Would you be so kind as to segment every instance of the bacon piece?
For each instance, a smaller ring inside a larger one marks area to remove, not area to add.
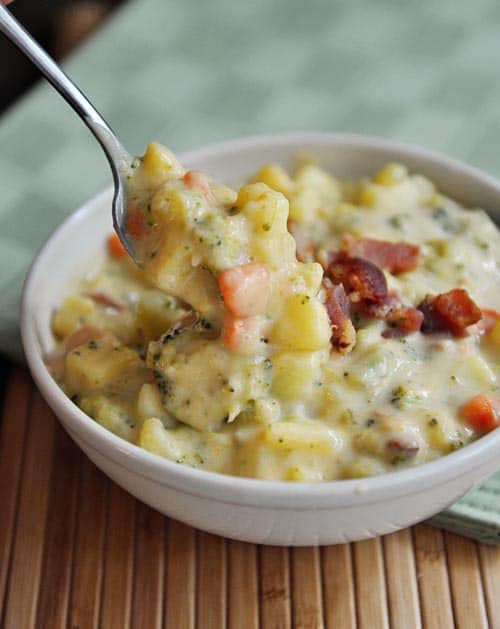
[[[429,334],[441,332],[450,332],[457,337],[462,337],[467,335],[466,328],[480,320],[482,315],[481,310],[470,297],[468,293],[465,289],[453,289],[451,291],[434,296],[428,295],[417,308],[423,312],[424,320],[421,329],[423,333]]]
[[[357,302],[360,310],[367,316],[384,320],[388,323],[388,328],[382,332],[383,338],[397,338],[406,336],[419,330],[422,324],[424,317],[423,313],[411,306],[402,305],[400,296],[394,291],[388,291],[387,282],[381,269],[371,262],[362,258],[349,258],[341,251],[339,254],[333,254],[326,273],[335,283],[342,283],[353,302]]]
[[[64,370],[66,353],[59,353],[48,358],[46,364],[49,371],[53,377],[57,379],[62,377]]]
[[[415,440],[402,438],[395,438],[391,439],[386,442],[386,448],[389,455],[392,459],[392,463],[396,463],[405,461],[415,457],[420,449],[418,444]]]
[[[379,302],[375,302],[361,301],[359,305],[362,312],[367,316],[384,320],[388,323],[388,328],[381,333],[384,338],[398,338],[406,336],[419,330],[423,321],[423,313],[417,309],[411,306],[406,306],[402,303],[400,295],[396,291],[390,290],[385,299]]]
[[[323,283],[326,297],[325,306],[330,320],[332,333],[331,341],[332,345],[342,353],[347,353],[353,346],[355,339],[355,332],[350,319],[350,302],[348,297],[342,284],[335,285],[329,280],[326,277]]]
[[[327,279],[325,279],[324,284],[326,292],[326,306],[329,317],[333,325],[341,322],[350,316],[350,302],[342,284],[338,284],[336,285]]]
[[[387,293],[384,299],[377,302],[362,300],[359,304],[361,311],[368,317],[386,320],[389,315],[396,309],[401,308],[402,304],[400,295],[396,291],[392,290]]]
[[[388,293],[387,283],[384,274],[377,266],[370,262],[361,258],[355,257],[336,257],[329,265],[325,274],[336,284],[343,284],[347,292],[354,301],[357,297],[371,301],[378,302],[384,300]]]
[[[65,341],[64,349],[66,353],[71,351],[77,347],[84,344],[91,340],[96,340],[100,338],[104,335],[104,332],[92,326],[84,326],[79,328],[67,337]]]
[[[423,313],[418,309],[411,307],[401,307],[392,310],[386,318],[389,327],[382,332],[382,336],[385,338],[400,338],[419,331],[422,325],[424,318]]]
[[[404,242],[392,242],[366,238],[356,238],[349,234],[345,234],[342,238],[342,245],[348,257],[358,257],[369,261],[381,268],[386,270],[395,275],[413,270],[418,266],[420,259],[420,248],[416,245]]]
[[[88,293],[88,295],[92,300],[98,304],[103,306],[112,308],[118,311],[123,311],[125,307],[124,304],[116,300],[110,296],[103,292],[97,291]]]

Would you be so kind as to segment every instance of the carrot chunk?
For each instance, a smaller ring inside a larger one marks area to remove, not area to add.
[[[139,208],[135,207],[130,207],[129,209],[127,225],[129,234],[134,237],[139,239],[143,237],[145,230],[145,222],[142,214]]]
[[[462,408],[462,415],[472,428],[480,432],[489,432],[500,425],[500,398],[496,397],[479,394],[470,399]]]
[[[253,348],[259,337],[260,327],[259,317],[241,318],[230,316],[224,322],[221,335],[224,345],[229,349],[235,351],[240,351]]]
[[[218,274],[218,283],[226,306],[230,313],[236,317],[243,318],[253,316],[264,313],[270,294],[270,274],[265,263],[249,263],[226,269]]]
[[[206,176],[202,173],[195,171],[187,171],[183,177],[183,181],[187,187],[194,189],[199,189],[207,199],[210,197],[211,192],[209,184]]]
[[[107,245],[109,255],[113,258],[118,259],[124,258],[127,254],[127,252],[116,233],[112,233],[108,238]]]

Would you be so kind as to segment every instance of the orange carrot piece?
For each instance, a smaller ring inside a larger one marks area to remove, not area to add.
[[[109,255],[113,258],[118,259],[124,258],[127,254],[127,252],[116,233],[112,233],[108,238],[107,245]]]
[[[265,263],[249,263],[229,268],[219,273],[217,279],[226,306],[230,313],[236,317],[243,318],[253,316],[264,313],[270,293],[270,274]]]
[[[141,210],[137,207],[130,207],[129,209],[127,225],[129,233],[134,237],[139,239],[143,237],[145,230],[145,222]]]
[[[241,318],[230,316],[224,322],[221,334],[224,345],[229,349],[234,351],[245,350],[245,346],[252,346],[257,340],[260,330],[260,323],[258,319],[254,317],[246,318]]]
[[[202,192],[207,199],[210,197],[211,193],[210,187],[206,176],[202,173],[194,171],[187,171],[183,177],[183,181],[187,187],[191,188],[198,189]]]
[[[494,429],[500,425],[500,398],[496,397],[479,394],[470,399],[462,408],[462,414],[471,427],[480,432],[488,432]]]

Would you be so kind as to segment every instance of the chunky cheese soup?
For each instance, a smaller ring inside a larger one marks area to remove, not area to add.
[[[278,165],[266,165],[237,193],[201,173],[185,170],[169,150],[153,142],[131,172],[128,228],[144,266],[136,268],[115,235],[109,236],[106,260],[99,273],[85,277],[54,313],[53,328],[61,349],[47,361],[53,374],[73,402],[108,430],[164,458],[200,469],[263,479],[316,481],[370,476],[422,463],[450,453],[497,426],[500,421],[499,355],[500,351],[500,234],[483,210],[466,209],[437,191],[433,183],[398,164],[389,164],[371,178],[343,182],[313,163],[302,162],[291,176]]]

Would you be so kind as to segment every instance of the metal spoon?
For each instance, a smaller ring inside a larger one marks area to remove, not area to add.
[[[134,159],[122,145],[110,127],[96,109],[72,81],[4,6],[0,2],[0,31],[32,62],[39,68],[46,78],[76,112],[88,127],[100,144],[108,160],[112,172],[114,184],[114,195],[112,205],[113,225],[122,243],[135,262],[141,267],[141,263],[127,229],[127,199],[128,193],[126,181],[126,177],[129,173]]]

